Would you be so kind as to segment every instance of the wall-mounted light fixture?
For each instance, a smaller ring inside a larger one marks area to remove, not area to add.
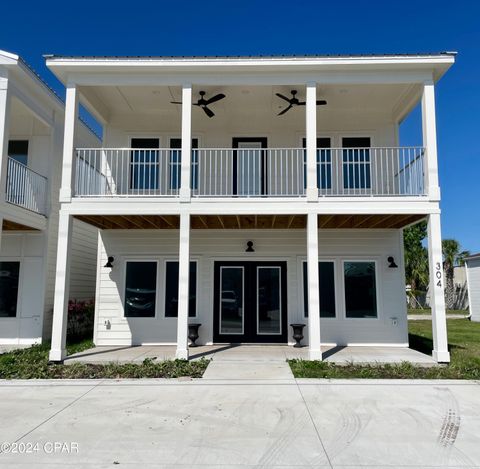
[[[245,252],[255,252],[255,251],[253,247],[253,241],[248,241],[247,244],[247,250],[246,248]]]
[[[389,261],[389,266],[387,267],[392,268],[396,268],[398,267],[396,263],[395,262],[394,257],[391,256],[387,258],[388,263]]]
[[[114,257],[113,256],[109,256],[107,262],[104,267],[107,268],[113,268]]]

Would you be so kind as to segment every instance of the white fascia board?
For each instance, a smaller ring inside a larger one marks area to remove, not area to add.
[[[144,73],[161,72],[177,74],[215,73],[236,74],[249,73],[280,73],[307,72],[311,73],[334,72],[350,72],[361,71],[374,72],[385,71],[398,72],[399,70],[422,71],[428,71],[433,75],[435,80],[439,79],[454,62],[454,55],[438,55],[440,56],[383,57],[321,58],[293,58],[209,59],[200,58],[196,59],[189,58],[181,59],[154,59],[136,58],[129,59],[101,58],[95,59],[83,58],[48,58],[46,64],[55,75],[65,84],[75,74],[117,74],[121,71],[133,75]],[[77,82],[78,77],[71,81]]]
[[[16,65],[20,59],[18,55],[11,53],[8,52],[0,49],[0,65]]]

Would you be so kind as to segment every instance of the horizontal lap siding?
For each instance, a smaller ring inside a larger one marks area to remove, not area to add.
[[[469,293],[469,298],[470,312],[472,315],[472,320],[480,322],[480,259],[473,259],[468,261],[467,266],[468,285]]]
[[[97,344],[126,344],[144,342],[174,343],[176,339],[176,319],[162,318],[164,307],[163,287],[164,283],[164,260],[178,258],[178,230],[105,230],[101,232],[100,266],[105,265],[108,256],[115,256],[114,269],[100,267],[97,305],[96,332]],[[322,342],[329,343],[405,343],[407,339],[406,324],[405,287],[401,243],[401,230],[320,230],[319,235],[319,253],[321,257],[338,258],[337,267],[338,295],[340,299],[341,266],[340,258],[377,259],[377,274],[382,292],[378,306],[380,320],[321,319]],[[212,341],[213,315],[213,268],[215,260],[264,260],[275,259],[287,261],[288,322],[307,322],[303,315],[303,293],[301,281],[301,262],[306,256],[306,234],[304,230],[192,230],[190,251],[192,259],[198,259],[198,317],[194,320],[203,324],[200,330],[200,342]],[[159,281],[160,293],[157,300],[157,319],[150,318],[129,320],[123,317],[124,264],[126,258],[138,258],[148,260],[152,257],[160,258]],[[386,260],[387,256],[394,256],[399,269],[388,269]],[[255,254],[245,254],[246,244],[251,239],[254,243]],[[342,305],[337,304],[337,315],[343,314]],[[392,326],[392,317],[397,318],[398,326]],[[109,330],[105,324],[109,320]]]

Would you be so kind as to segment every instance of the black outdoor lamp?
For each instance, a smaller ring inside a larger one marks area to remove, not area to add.
[[[107,262],[104,267],[107,268],[113,268],[114,257],[113,256],[109,256]]]
[[[389,266],[387,267],[392,268],[396,268],[398,267],[396,263],[395,262],[394,257],[391,256],[387,258],[388,263],[389,261]]]
[[[253,247],[253,241],[248,241],[247,244],[247,250],[246,248],[245,252],[255,252],[255,251]]]

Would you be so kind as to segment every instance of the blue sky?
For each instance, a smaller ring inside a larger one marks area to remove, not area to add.
[[[437,115],[440,179],[442,190],[443,237],[458,239],[464,248],[474,252],[480,251],[480,148],[473,137],[480,135],[480,2],[463,0],[452,2],[423,0],[395,2],[375,1],[263,1],[244,0],[240,1],[137,1],[125,8],[120,2],[84,1],[73,4],[66,2],[9,2],[3,11],[8,13],[8,18],[3,18],[0,30],[0,48],[20,54],[63,96],[63,89],[45,67],[42,54],[50,53],[70,55],[196,55],[321,54],[458,51],[457,62],[437,86]],[[402,144],[421,144],[420,115],[417,110],[403,125],[401,130]]]

